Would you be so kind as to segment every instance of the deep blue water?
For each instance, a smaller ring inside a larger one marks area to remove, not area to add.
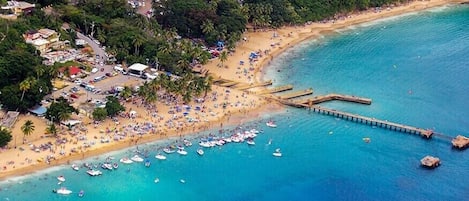
[[[266,114],[264,118],[244,126],[255,126],[266,131],[257,137],[255,147],[245,144],[229,144],[219,148],[205,149],[205,156],[195,155],[196,146],[188,148],[189,156],[169,155],[167,161],[156,161],[154,148],[168,142],[160,142],[138,147],[150,151],[152,166],[148,169],[141,164],[121,165],[118,171],[106,172],[101,177],[89,177],[82,170],[75,172],[68,166],[60,167],[19,178],[13,178],[0,183],[0,200],[20,201],[35,200],[203,200],[211,201],[274,200],[467,200],[469,195],[469,152],[451,149],[450,140],[437,137],[428,141],[416,136],[372,127],[309,112],[303,109],[289,108],[286,112],[278,114]],[[429,128],[449,136],[460,134],[468,135],[469,127],[469,58],[469,7],[458,6],[413,14],[343,30],[334,35],[302,44],[280,56],[264,71],[267,79],[275,79],[276,84],[294,84],[296,89],[313,88],[316,95],[331,93],[350,94],[374,99],[370,106],[336,102],[326,103],[322,106],[424,128]],[[432,170],[421,168],[419,160],[426,155],[432,155],[442,158],[442,166]],[[60,174],[68,179],[63,185],[76,193],[68,196],[53,194],[51,190],[58,187],[56,178]],[[102,162],[107,155],[119,158],[133,155],[134,148],[125,151],[109,153],[97,158],[90,158],[87,162]],[[264,123],[268,119],[275,119],[279,128],[267,128]],[[272,152],[277,148],[281,148],[284,157],[278,158],[272,157]],[[80,199],[76,194],[81,188],[87,193]],[[364,143],[362,137],[371,137],[371,143]],[[160,183],[152,182],[158,176]],[[273,143],[268,145],[269,138]]]

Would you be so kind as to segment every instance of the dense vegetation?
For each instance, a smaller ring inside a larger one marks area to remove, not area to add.
[[[188,79],[187,73],[191,73],[191,66],[198,63],[205,63],[213,56],[204,50],[202,46],[215,46],[217,41],[223,41],[231,49],[239,39],[249,23],[256,28],[277,27],[287,24],[300,24],[332,17],[337,13],[344,13],[355,10],[361,10],[394,2],[403,2],[401,0],[244,0],[241,4],[234,0],[163,0],[153,5],[154,11],[154,17],[148,18],[135,12],[125,0],[77,0],[75,5],[70,5],[64,0],[40,0],[31,2],[44,6],[52,4],[54,9],[47,15],[37,8],[31,15],[21,17],[15,21],[0,20],[0,89],[0,101],[7,109],[23,111],[37,103],[46,95],[50,93],[52,88],[50,80],[57,75],[57,66],[45,66],[41,64],[41,59],[33,47],[23,42],[22,34],[29,30],[47,27],[62,32],[60,37],[73,39],[75,31],[79,31],[87,35],[91,35],[107,47],[107,51],[116,57],[117,61],[129,63],[140,62],[155,66],[158,62],[161,69]],[[66,33],[59,28],[65,21],[72,28]],[[167,86],[185,86],[194,80],[182,79],[188,83],[176,83]],[[180,92],[181,96],[190,96],[200,92],[197,90],[188,92]],[[192,89],[182,87],[183,91]],[[178,38],[183,35],[183,39]]]
[[[0,19],[0,78],[0,101],[6,109],[24,111],[41,101],[44,96],[52,91],[51,78],[57,74],[57,69],[51,66],[46,66],[42,65],[42,60],[33,46],[26,44],[22,36],[28,30],[46,27],[58,30],[58,25],[50,17],[46,16],[41,12],[35,12],[26,18],[20,18],[15,21],[9,21]]]

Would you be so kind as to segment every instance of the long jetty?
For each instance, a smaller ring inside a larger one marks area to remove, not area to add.
[[[317,106],[310,107],[312,111],[322,114],[330,115],[336,117],[355,122],[363,123],[369,125],[389,129],[395,131],[414,134],[420,135],[427,138],[431,138],[433,131],[431,130],[414,127],[382,120],[377,119],[363,116],[355,114],[339,111],[332,109],[325,108]]]

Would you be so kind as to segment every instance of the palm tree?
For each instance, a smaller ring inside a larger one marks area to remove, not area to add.
[[[55,137],[57,137],[57,133],[58,131],[54,123],[50,124],[46,129],[46,133],[51,134]]]
[[[37,81],[38,80],[39,80],[40,77],[43,76],[46,71],[46,70],[43,66],[39,66],[35,68],[37,78],[36,76]]]
[[[121,94],[122,97],[127,100],[129,98],[132,96],[132,89],[128,86],[124,86],[124,87],[120,94]]]
[[[224,62],[226,62],[228,58],[228,54],[227,51],[222,51],[219,56],[219,61],[220,59],[221,66],[224,66]]]
[[[139,55],[139,50],[141,46],[145,42],[145,38],[144,38],[140,35],[136,35],[133,41],[132,40],[135,49],[134,50],[135,55]]]
[[[23,133],[23,145],[25,141],[25,137],[30,135],[35,129],[34,123],[30,120],[28,120],[22,125],[21,129]]]
[[[204,21],[201,26],[202,31],[205,35],[209,35],[213,33],[214,30],[215,32],[215,28],[213,22],[210,20],[208,19]]]
[[[61,122],[69,120],[71,117],[71,113],[67,112],[60,112],[58,115],[58,117],[60,121]]]
[[[190,62],[186,59],[183,58],[177,62],[177,66],[179,69],[181,74],[182,73],[186,73],[190,72]]]
[[[34,78],[30,77],[28,77],[19,84],[19,87],[22,92],[21,98],[20,101],[23,101],[24,96],[26,91],[28,91],[31,87],[35,81]]]
[[[208,91],[209,93],[212,89],[213,79],[213,77],[209,75],[210,76],[207,76],[205,77],[205,81],[203,86],[204,94],[204,99],[206,98]]]
[[[5,127],[1,127],[0,125],[0,147],[4,147],[5,146],[10,142],[12,137],[11,132],[12,134],[12,131]]]

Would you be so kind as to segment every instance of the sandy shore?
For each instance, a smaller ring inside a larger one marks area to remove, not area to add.
[[[0,150],[2,156],[0,160],[0,178],[23,175],[53,166],[129,147],[137,144],[174,137],[183,137],[187,134],[214,128],[221,128],[227,125],[238,125],[258,117],[264,113],[282,110],[282,105],[268,102],[263,98],[241,91],[215,86],[206,98],[204,103],[190,103],[191,108],[198,106],[202,108],[198,111],[190,110],[189,115],[192,121],[188,121],[186,117],[170,114],[176,105],[183,105],[179,102],[169,102],[165,104],[161,102],[154,106],[144,106],[139,99],[124,103],[127,109],[126,114],[134,110],[137,115],[131,118],[127,116],[119,117],[117,122],[108,120],[98,125],[89,124],[90,120],[82,115],[78,117],[85,123],[84,128],[70,131],[66,128],[61,129],[60,137],[67,139],[66,143],[59,145],[54,145],[49,149],[37,152],[31,149],[33,145],[38,146],[56,140],[45,136],[43,133],[48,124],[44,119],[29,115],[21,115],[12,129],[13,139],[9,145],[10,149]],[[245,39],[239,43],[234,53],[230,55],[224,66],[220,66],[219,61],[215,59],[203,67],[215,76],[246,83],[255,83],[261,80],[259,74],[264,66],[268,65],[274,57],[289,48],[303,41],[335,32],[336,30],[359,24],[402,14],[440,6],[452,3],[465,2],[458,0],[449,1],[439,0],[418,1],[392,8],[384,8],[379,12],[369,11],[352,14],[348,17],[333,22],[323,23],[313,23],[305,26],[285,27],[280,29],[255,32],[249,32],[244,35]],[[25,144],[23,144],[23,135],[20,128],[26,120],[33,120],[35,127],[35,132],[26,138]],[[147,134],[141,135],[134,134],[129,130],[142,127],[146,123],[152,125]],[[249,63],[249,54],[254,51],[259,51],[262,56],[255,62]],[[82,141],[78,140],[78,136],[85,137],[87,142],[94,141],[94,146],[85,148]],[[111,139],[109,143],[101,143],[100,140],[114,137],[118,134],[126,135],[117,141]],[[51,155],[55,158],[48,164],[44,161]],[[244,65],[240,65],[240,61],[244,61]],[[222,107],[223,103],[226,107]]]

